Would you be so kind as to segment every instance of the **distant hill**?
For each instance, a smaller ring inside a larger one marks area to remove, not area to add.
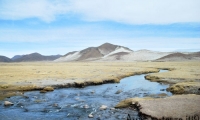
[[[14,57],[16,58],[12,61],[15,62],[25,62],[40,61],[52,61],[59,58],[60,57],[62,56],[60,55],[56,55],[48,56],[44,56],[38,53],[33,53],[29,54],[20,56],[17,56],[17,59],[15,55]]]
[[[13,61],[9,58],[5,56],[0,56],[0,62],[11,62]]]
[[[56,61],[61,61],[59,62],[66,61],[84,61],[97,60],[101,59],[106,56],[114,54],[121,52],[131,52],[133,51],[128,48],[122,46],[110,44],[111,43],[105,43],[97,47],[90,47],[80,51],[76,51],[67,53],[66,55],[60,58],[55,60]]]
[[[155,51],[145,50],[134,51],[126,47],[118,45],[114,45],[109,43],[105,43],[97,47],[90,47],[80,51],[76,51],[67,53],[66,55],[60,58],[55,60],[56,61],[60,62],[67,61],[144,61],[155,60],[162,57],[172,53],[166,52],[159,52]]]
[[[15,60],[20,58],[24,56],[22,55],[16,55],[10,59]]]
[[[63,56],[59,55],[57,55],[45,56],[38,53],[33,53],[25,55],[16,55],[11,59],[7,57],[3,56],[0,56],[0,62],[25,62],[44,61],[54,61],[59,62],[78,61],[125,61],[129,62],[134,61],[183,61],[196,60],[200,60],[200,52],[173,52],[166,52],[152,51],[144,49],[136,51],[134,51],[126,47],[109,43],[105,43],[101,45],[96,47],[89,47],[85,49],[78,51],[69,52]]]
[[[200,60],[200,52],[196,52],[184,54],[185,53],[176,52],[178,53],[173,53],[160,58],[155,61],[181,61],[196,60]]]

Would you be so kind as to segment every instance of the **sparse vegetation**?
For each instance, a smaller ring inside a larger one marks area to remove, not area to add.
[[[200,96],[198,95],[191,94],[189,95],[175,95],[170,97],[164,98],[131,98],[124,100],[120,102],[115,106],[116,108],[131,107],[134,109],[138,110],[140,115],[147,118],[152,119],[162,119],[162,117],[165,117],[174,118],[178,117],[183,119],[187,115],[200,115],[200,111],[199,106],[200,108],[199,100],[200,102]]]
[[[82,87],[89,85],[101,84],[109,82],[119,82],[122,78],[134,75],[146,73],[150,73],[155,72],[145,77],[151,81],[162,82],[166,82],[172,84],[183,83],[179,85],[187,86],[186,84],[190,82],[195,82],[199,83],[200,79],[199,77],[200,69],[200,62],[196,62],[191,62],[77,62],[57,63],[49,62],[11,63],[0,63],[0,81],[1,85],[0,88],[0,92],[3,93],[10,91],[17,91],[38,90],[42,90],[45,86],[60,87],[72,87],[76,85]],[[172,86],[169,90],[175,93],[182,93],[183,89],[187,88],[187,93],[190,93],[190,89],[186,87],[175,88]],[[159,71],[159,69],[166,69],[170,70],[169,72],[159,73],[154,73]],[[193,84],[189,85],[192,86]],[[198,87],[195,88],[198,89]]]

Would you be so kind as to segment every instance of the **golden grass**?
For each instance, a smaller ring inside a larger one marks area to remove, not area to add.
[[[160,68],[165,68],[163,67],[170,68],[171,68],[171,71],[162,73],[154,73],[147,76],[145,77],[148,79],[152,81],[161,82],[173,83],[186,82],[199,82],[200,80],[200,62],[196,61],[197,62],[165,62],[157,63],[153,65],[151,65],[149,66]]]
[[[160,73],[154,73],[146,77],[153,81],[158,81],[171,83],[188,82],[200,82],[200,62],[68,62],[64,63],[46,62],[29,62],[31,63],[25,62],[27,63],[0,63],[0,91],[21,90],[32,90],[37,89],[41,87],[57,85],[67,83],[72,83],[76,82],[78,84],[92,83],[96,84],[100,84],[106,81],[110,81],[119,82],[119,80],[125,77],[138,74],[153,72],[158,72],[158,69],[170,69],[170,72]]]
[[[133,66],[137,63],[39,63],[35,62],[37,63],[8,63],[10,64],[2,63],[0,65],[0,79],[1,87],[7,87],[14,84],[15,85],[19,84],[20,86],[23,85],[34,85],[32,84],[39,85],[44,80],[49,80],[50,82],[54,81],[54,82],[62,80],[62,82],[67,81],[73,81],[80,82],[89,81],[100,82],[98,81],[113,79],[117,81],[124,77],[136,74],[140,74],[144,72],[149,72],[147,71],[155,72],[158,70],[153,68],[150,68]]]
[[[200,82],[180,82],[182,83],[177,83],[169,87],[168,90],[176,94],[180,94],[189,93],[199,94],[200,92]]]

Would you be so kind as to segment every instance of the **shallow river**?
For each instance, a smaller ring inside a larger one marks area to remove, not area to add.
[[[127,98],[140,97],[144,97],[148,96],[153,97],[163,97],[170,96],[173,95],[165,90],[168,88],[168,85],[162,84],[155,82],[150,82],[143,77],[147,74],[141,74],[143,75],[138,75],[125,78],[120,81],[120,83],[113,83],[94,86],[90,86],[83,88],[69,88],[57,89],[52,92],[45,93],[41,93],[38,91],[25,92],[23,96],[16,96],[9,98],[4,99],[14,103],[14,105],[9,107],[4,107],[3,102],[5,101],[0,101],[0,120],[25,120],[23,119],[30,120],[48,120],[52,119],[65,120],[75,120],[96,119],[103,120],[108,119],[112,120],[119,119],[126,119],[129,113],[133,119],[133,117],[138,117],[138,112],[133,110],[132,108],[110,110],[119,102]],[[109,107],[105,110],[101,110],[98,108],[102,105],[105,105]],[[88,118],[88,114],[92,114],[95,118]],[[162,70],[159,72],[165,72],[168,70]]]

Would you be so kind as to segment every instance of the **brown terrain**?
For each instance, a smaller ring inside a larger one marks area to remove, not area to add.
[[[22,56],[18,58],[13,60],[13,62],[26,62],[41,61],[52,61],[59,58],[60,57],[62,56],[60,55],[56,55],[48,56],[44,56],[38,53],[33,53],[26,55],[22,55]]]
[[[120,48],[122,48],[128,51],[132,51],[131,52],[133,51],[128,48],[122,46],[110,44],[111,43],[105,43],[97,47],[90,47],[80,51],[76,51],[67,53],[67,54],[60,58],[54,61],[60,62],[71,61],[93,61],[100,60],[104,57],[115,51]],[[116,53],[113,53],[119,57],[121,57],[120,54],[117,55],[117,53],[122,52],[124,51],[120,51]]]
[[[190,62],[68,62],[64,63],[46,62],[37,62],[5,63],[0,63],[0,98],[3,99],[10,96],[17,95],[23,95],[23,91],[37,90],[41,90],[41,92],[46,92],[48,87],[50,90],[54,90],[52,88],[82,87],[89,85],[103,84],[109,82],[119,82],[122,78],[134,75],[146,73],[153,73],[146,76],[148,80],[156,82],[167,83],[171,86],[167,89],[175,94],[197,94],[192,96],[185,96],[181,97],[177,96],[173,96],[172,101],[170,96],[169,99],[161,98],[159,100],[152,103],[153,102],[148,100],[153,98],[140,98],[144,102],[138,102],[142,108],[140,111],[142,116],[152,116],[152,118],[160,118],[156,115],[165,115],[165,117],[171,117],[170,110],[176,111],[176,117],[181,117],[187,114],[188,115],[192,116],[194,112],[191,113],[191,108],[193,112],[194,111],[198,112],[200,108],[198,107],[193,107],[200,103],[199,101],[200,87],[200,62],[196,61]],[[123,105],[118,105],[115,107],[134,107],[129,103],[132,103],[135,98],[130,98],[127,103],[122,101]],[[171,70],[168,72],[160,73],[156,73],[160,69],[166,69]],[[187,109],[183,107],[176,106],[179,104],[183,106],[192,106]],[[170,112],[165,114],[161,109]],[[181,111],[179,109],[186,109]],[[156,110],[152,108],[157,108]],[[153,113],[150,111],[154,111]]]
[[[57,88],[80,87],[84,87],[90,85],[119,82],[122,78],[134,75],[148,73],[152,73],[145,76],[146,79],[155,82],[163,83],[171,85],[166,89],[174,94],[172,97],[155,99],[156,98],[128,98],[116,105],[117,108],[124,107],[130,107],[139,111],[142,117],[159,119],[162,117],[167,118],[180,118],[190,120],[185,116],[192,116],[199,115],[200,111],[200,61],[200,52],[192,53],[169,53],[150,51],[146,50],[134,51],[124,47],[106,43],[98,47],[92,47],[79,51],[70,52],[62,57],[55,59],[60,56],[47,56],[45,57],[37,53],[17,57],[16,60],[20,63],[0,63],[0,100],[14,95],[23,95],[23,91],[40,90],[43,92],[51,91]],[[29,62],[27,61],[55,60],[57,62]],[[0,60],[3,62],[9,61],[10,60],[0,56]],[[161,69],[169,70],[168,72],[160,73],[156,73]],[[147,62],[141,62],[142,61],[149,61]],[[133,62],[138,60],[139,62]],[[184,94],[190,94],[188,95],[182,95]],[[72,62],[65,62],[70,61]]]
[[[9,58],[4,56],[0,56],[0,62],[11,62],[13,61]]]
[[[161,58],[157,59],[157,61],[181,61],[196,60],[200,60],[200,52],[196,52],[194,53],[190,53],[186,54],[182,53],[176,53],[170,54]]]

